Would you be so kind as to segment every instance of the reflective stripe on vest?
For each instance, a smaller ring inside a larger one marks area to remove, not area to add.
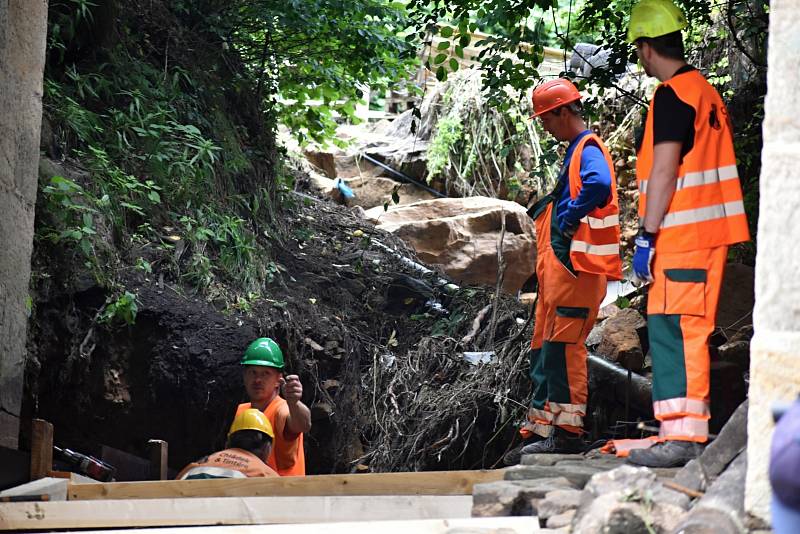
[[[712,184],[728,180],[739,179],[738,172],[736,165],[731,165],[701,172],[692,172],[678,178],[676,184],[676,191],[680,191],[692,187]],[[639,186],[639,190],[641,194],[646,194],[648,179],[641,179]]]
[[[656,249],[665,252],[683,252],[727,245],[749,240],[749,231],[744,208],[742,192],[736,164],[731,127],[725,106],[717,92],[698,71],[694,70],[673,77],[662,84],[671,87],[680,100],[695,110],[695,134],[693,147],[683,158],[678,167],[675,189],[656,240]],[[648,183],[653,163],[653,114],[651,109],[647,117],[644,137],[637,158],[637,179],[640,193],[639,215],[642,219],[645,214]]]
[[[607,149],[597,135],[591,133],[580,139],[573,152],[569,167],[569,176],[570,198],[576,199],[582,186],[580,171],[582,152],[588,141],[597,146],[603,154],[607,164],[611,180],[611,194],[608,203],[601,208],[597,208],[581,219],[570,244],[570,260],[575,270],[604,275],[611,279],[617,280],[622,278],[622,266],[619,254],[620,231],[619,224],[619,207],[616,186],[616,180],[610,155]]]

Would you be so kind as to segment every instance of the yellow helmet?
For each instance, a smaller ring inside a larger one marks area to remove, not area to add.
[[[628,31],[628,40],[631,44],[641,37],[654,38],[684,29],[688,24],[682,11],[670,0],[642,0],[633,7],[631,14]]]
[[[235,416],[229,431],[228,436],[238,431],[245,430],[256,430],[266,434],[270,437],[274,439],[274,432],[270,422],[263,412],[257,409],[252,408],[243,411]]]

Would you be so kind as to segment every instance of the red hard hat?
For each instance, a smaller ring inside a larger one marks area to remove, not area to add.
[[[536,117],[546,112],[581,99],[581,96],[576,87],[569,80],[561,78],[557,78],[541,85],[534,89],[532,96],[532,101],[534,113],[531,117]]]

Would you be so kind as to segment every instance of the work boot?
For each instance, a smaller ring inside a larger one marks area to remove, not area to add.
[[[549,453],[574,454],[583,453],[585,449],[585,444],[583,440],[579,435],[557,427],[555,427],[550,436],[542,440],[523,447],[521,451],[521,455]]]
[[[544,440],[545,438],[534,433],[531,437],[527,438],[520,444],[506,453],[503,457],[503,463],[507,466],[511,466],[519,464],[521,460],[521,452],[524,447]]]
[[[702,445],[691,441],[673,440],[669,440],[654,445],[646,449],[635,449],[630,451],[627,462],[631,464],[649,467],[679,467],[684,465],[689,461],[697,457],[701,454],[703,449]]]

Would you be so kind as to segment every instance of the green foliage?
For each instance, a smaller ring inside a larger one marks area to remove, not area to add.
[[[406,12],[402,4],[385,0],[352,0],[345,2],[325,0],[232,0],[221,9],[211,9],[210,2],[183,0],[174,3],[174,12],[197,19],[204,29],[214,34],[221,42],[231,46],[241,55],[249,76],[256,81],[257,95],[264,100],[267,112],[277,115],[295,134],[300,141],[324,141],[332,138],[338,116],[355,123],[356,103],[364,98],[363,86],[379,91],[410,76],[410,67],[415,64],[415,48],[398,35],[407,25]]]
[[[97,232],[94,225],[94,215],[97,211],[94,206],[98,204],[97,199],[78,184],[61,176],[53,176],[47,185],[42,188],[47,212],[53,215],[56,221],[54,227],[46,227],[44,231],[44,237],[55,243],[71,243],[77,246],[88,261],[94,262],[95,258],[93,239]]]
[[[118,297],[108,302],[100,316],[100,322],[106,323],[121,322],[130,325],[134,325],[138,310],[138,306],[136,296],[128,291],[126,291]]]
[[[445,169],[450,160],[450,152],[455,148],[456,144],[462,137],[463,126],[459,115],[449,115],[439,120],[437,124],[437,129],[431,141],[427,154],[427,182],[429,183]]]

